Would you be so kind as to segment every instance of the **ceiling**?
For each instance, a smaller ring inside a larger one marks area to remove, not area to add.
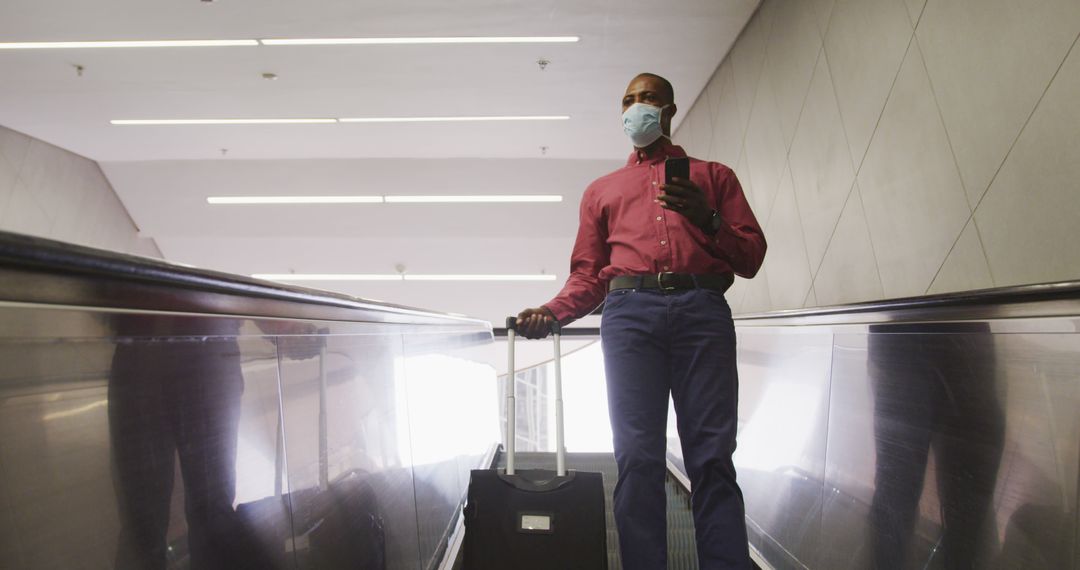
[[[388,273],[399,263],[418,273],[556,273],[563,280],[577,221],[577,200],[589,180],[621,165],[630,147],[619,129],[619,99],[629,78],[645,69],[666,76],[675,84],[677,105],[688,110],[754,10],[758,0],[684,0],[673,4],[638,0],[444,1],[240,0],[148,2],[144,0],[6,0],[0,4],[0,41],[428,36],[580,36],[580,43],[528,45],[358,46],[288,46],[0,51],[0,124],[99,161],[143,234],[154,238],[168,259],[235,272]],[[543,302],[558,289],[558,283],[461,285],[384,283],[312,284],[357,295],[497,319],[512,307]],[[564,203],[495,205],[207,206],[208,195],[343,194],[562,194]],[[109,119],[186,118],[256,118],[457,115],[570,115],[570,120],[553,122],[211,126],[112,126]],[[543,72],[535,62],[542,57],[551,62]]]
[[[145,233],[152,235],[167,259],[237,273],[338,273],[395,274],[400,264],[411,274],[555,274],[560,282],[466,283],[389,282],[312,282],[304,285],[431,309],[478,316],[498,323],[506,314],[550,300],[565,279],[578,220],[578,203],[586,185],[594,178],[623,164],[620,160],[462,159],[347,159],[106,162],[103,167],[126,207]],[[319,195],[358,194],[557,194],[565,197],[560,203],[480,204],[208,205],[207,196],[243,194],[295,195],[304,193]]]

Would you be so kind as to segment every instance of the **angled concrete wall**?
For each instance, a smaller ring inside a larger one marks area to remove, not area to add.
[[[162,257],[153,239],[139,237],[137,228],[96,162],[9,129],[0,126],[0,230],[26,234],[144,256]]]
[[[739,280],[730,296],[736,311],[746,313],[1080,278],[1080,223],[1080,66],[1080,3],[1070,0],[1019,3],[1006,0],[765,0],[692,108],[679,111],[686,115],[674,137],[694,156],[720,161],[736,169],[771,245],[763,271],[752,281]]]

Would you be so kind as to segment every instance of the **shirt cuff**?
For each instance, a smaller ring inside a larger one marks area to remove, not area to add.
[[[743,237],[737,233],[725,222],[711,237],[713,244],[721,250],[719,251],[730,251],[729,246],[735,246],[738,240],[739,240]]]
[[[560,324],[564,324],[572,320],[574,316],[569,307],[555,300],[540,306],[548,310],[549,310]]]

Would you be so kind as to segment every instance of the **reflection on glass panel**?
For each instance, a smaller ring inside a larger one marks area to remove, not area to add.
[[[397,368],[406,378],[408,390],[403,396],[407,401],[410,426],[421,567],[428,568],[434,563],[449,530],[445,522],[454,519],[467,490],[469,470],[480,467],[480,460],[499,439],[497,408],[494,386],[494,373],[489,352],[479,353],[479,347],[490,347],[487,336],[470,332],[461,334],[429,335],[405,335],[405,356],[397,361]]]
[[[803,564],[811,568],[1067,568],[1075,565],[1076,513],[1080,431],[1074,413],[1080,403],[1080,334],[993,334],[991,323],[964,322],[872,325],[837,330],[831,349],[831,360],[791,367],[793,347],[774,343],[761,344],[745,333],[740,337],[743,430],[739,439],[740,477],[757,543],[779,567]],[[809,442],[802,418],[814,409],[827,411],[828,429],[823,471],[815,456],[823,450]],[[829,375],[828,402],[821,404],[792,386]],[[809,495],[790,491],[813,483],[824,474],[821,507],[807,504]],[[810,528],[820,512],[819,549],[807,548],[808,533],[793,532],[798,519]],[[799,467],[806,481],[800,484],[777,455],[812,463],[816,468]],[[753,327],[754,336],[793,338],[791,331]],[[765,491],[757,492],[766,466],[775,473]],[[791,441],[800,441],[810,454],[791,455]],[[759,418],[782,427],[751,429]]]
[[[0,567],[223,568],[258,563],[270,569],[283,562],[264,555],[261,530],[236,511],[236,505],[248,495],[274,491],[264,474],[254,475],[248,464],[260,469],[275,438],[277,401],[276,374],[259,375],[258,361],[274,358],[272,345],[237,340],[238,320],[218,319],[200,324],[201,332],[230,333],[234,336],[191,335],[192,317],[101,315],[94,319],[73,319],[89,326],[58,339],[6,338],[0,342],[5,364],[0,386],[0,463],[7,527],[0,527]],[[35,311],[8,307],[0,310],[0,318],[49,324],[70,319],[74,311]]]
[[[113,345],[96,338],[68,341],[0,339],[0,450],[0,568],[26,568],[111,567],[115,556],[119,524],[109,460],[108,377]],[[0,309],[0,320],[29,317],[25,311]]]
[[[408,450],[409,433],[400,431],[401,423],[394,417],[396,400],[404,388],[403,379],[394,366],[402,351],[400,334],[374,334],[303,337],[278,337],[280,372],[285,414],[285,455],[292,492],[293,516],[293,539],[289,546],[301,568],[415,568],[417,552],[416,515]]]
[[[276,347],[265,338],[253,334],[259,331],[249,323],[246,328],[251,329],[252,335],[239,337],[236,341],[241,350],[241,363],[244,386],[240,403],[236,458],[236,491],[233,503],[249,533],[256,538],[260,552],[235,563],[250,568],[259,563],[279,568],[292,567],[292,561],[283,547],[291,529],[288,524],[292,506],[281,498],[288,495],[290,488],[284,462],[279,459],[284,445],[281,406],[279,398]],[[248,510],[247,505],[274,505],[262,510]]]
[[[819,547],[819,523],[828,420],[829,370],[832,350],[832,335],[828,332],[812,332],[792,334],[764,334],[751,330],[740,332],[738,342],[740,392],[738,445],[734,459],[749,518],[771,536],[783,542],[790,553],[802,560],[813,560]]]
[[[243,488],[245,495],[266,493],[274,488],[245,468],[247,480],[239,481],[237,468],[241,420],[245,421],[244,459],[265,465],[276,441],[277,394],[275,376],[255,373],[250,383],[243,373],[245,355],[250,363],[269,360],[273,347],[263,343],[246,343],[247,355],[236,337],[161,337],[120,342],[114,355],[109,390],[109,413],[114,477],[120,521],[116,568],[158,568],[166,558],[175,567],[215,568],[242,567],[257,560],[269,567],[281,566],[285,560],[260,547],[259,539],[274,540],[265,533],[264,519],[243,517],[236,509],[238,489]]]
[[[1080,476],[1080,426],[1076,413],[1080,406],[1080,334],[996,335],[995,351],[999,365],[998,397],[1004,410],[1004,434],[1001,443],[1001,458],[996,487],[994,491],[992,528],[998,539],[998,568],[1066,568],[1071,561],[1074,568],[1080,566],[1080,522],[1078,513]]]
[[[279,568],[321,568],[420,569],[432,558],[452,524],[468,473],[498,439],[494,373],[482,351],[491,345],[490,331],[479,322],[462,326],[468,333],[431,333],[405,359],[402,335],[425,327],[378,324],[330,323],[353,332],[341,335],[302,321],[13,306],[0,305],[0,495],[0,568],[274,569]],[[454,484],[424,496],[421,510],[430,510],[430,497],[439,497],[437,515],[424,520],[425,550],[420,549],[416,499],[433,480],[423,470],[431,464],[446,465]],[[439,403],[442,424],[418,437],[412,433],[407,368],[418,395],[431,394],[416,410]],[[414,487],[414,446],[423,461]]]

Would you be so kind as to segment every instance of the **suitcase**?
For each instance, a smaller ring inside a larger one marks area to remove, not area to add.
[[[516,470],[515,464],[514,351],[516,318],[510,317],[507,321],[509,367],[507,396],[506,467],[504,472],[494,470],[472,470],[465,511],[464,569],[472,570],[607,570],[605,502],[602,473],[566,471],[561,374],[560,329],[556,322],[552,328],[555,349],[556,433],[556,470]]]

